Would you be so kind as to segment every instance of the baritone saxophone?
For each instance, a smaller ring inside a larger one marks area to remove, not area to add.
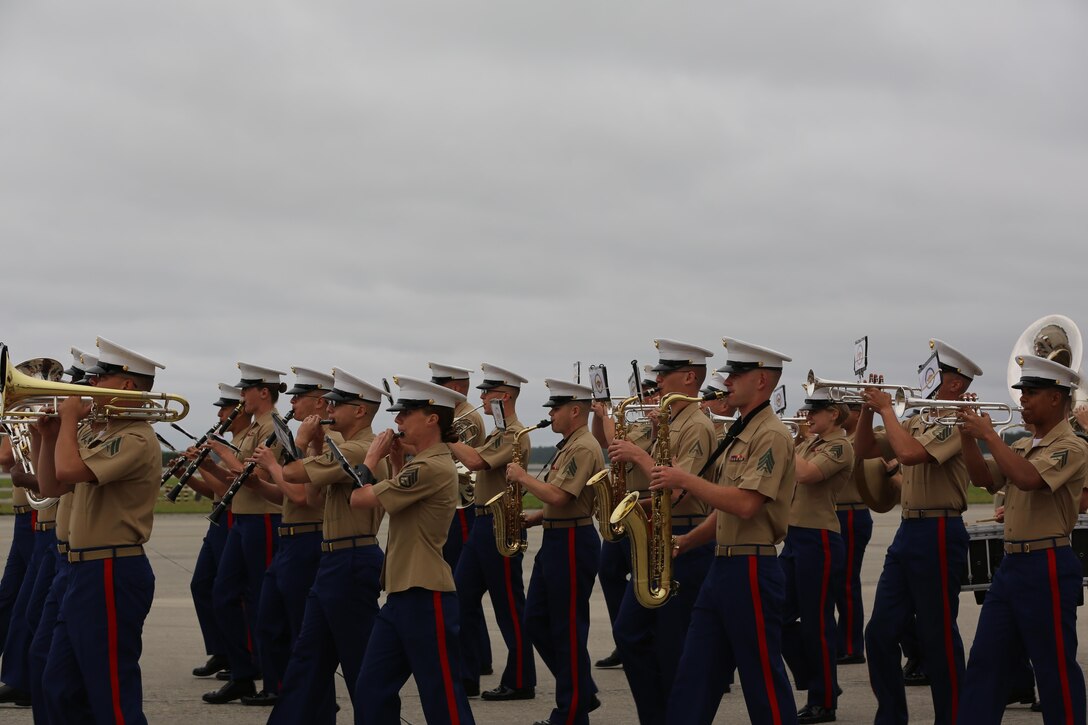
[[[594,514],[598,520],[599,529],[603,539],[610,542],[615,542],[623,539],[625,528],[622,522],[612,522],[610,515],[620,500],[627,494],[627,464],[617,461],[610,461],[609,467],[595,474],[585,484],[594,491]],[[639,401],[638,395],[624,399],[616,408],[613,414],[615,422],[614,440],[627,440],[628,426],[626,419],[626,411],[629,406]]]

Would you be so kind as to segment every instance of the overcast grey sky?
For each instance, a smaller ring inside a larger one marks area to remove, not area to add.
[[[973,356],[986,371],[977,388],[988,399],[1006,400],[1005,366],[1020,330],[1045,313],[1063,313],[1083,325],[1088,173],[1088,99],[1083,90],[1088,57],[1088,7],[1082,2],[742,3],[550,2],[60,2],[11,0],[0,5],[0,217],[7,319],[2,336],[17,360],[46,354],[68,362],[67,350],[103,335],[166,363],[157,386],[191,398],[193,432],[211,425],[216,382],[236,380],[238,359],[271,366],[342,367],[365,378],[425,374],[428,359],[472,367],[490,361],[530,377],[520,418],[529,422],[542,413],[543,377],[569,377],[572,360],[609,364],[614,389],[623,387],[629,359],[652,360],[654,336],[705,344],[723,363],[722,334],[770,346],[795,357],[786,374],[791,409],[801,402],[800,380],[810,367],[830,378],[849,374],[853,339],[869,334],[872,369],[909,382],[935,336]]]

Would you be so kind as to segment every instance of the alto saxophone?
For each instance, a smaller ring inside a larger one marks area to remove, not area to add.
[[[595,513],[602,538],[607,541],[614,542],[622,539],[626,529],[621,522],[613,523],[608,515],[616,508],[616,503],[627,494],[627,464],[617,461],[611,461],[609,468],[596,473],[585,484],[595,492]],[[628,428],[625,415],[627,407],[640,399],[637,395],[623,400],[614,410],[615,427],[614,440],[627,440]]]
[[[521,484],[507,480],[507,488],[489,500],[486,505],[493,515],[494,533],[498,552],[504,557],[512,557],[525,551],[527,547],[527,539],[523,515],[523,494]],[[550,420],[543,420],[533,426],[524,428],[515,433],[513,445],[512,463],[524,467],[524,459],[520,445],[522,438],[533,430],[550,425]]]
[[[651,492],[649,518],[639,503],[637,491],[627,494],[615,509],[610,518],[611,525],[621,524],[631,543],[631,581],[636,598],[643,607],[652,608],[662,606],[676,592],[677,583],[672,579],[673,567],[672,549],[674,540],[671,523],[671,490],[661,489]],[[700,402],[704,397],[691,397],[676,393],[663,396],[659,406],[657,439],[654,451],[655,465],[672,466],[672,453],[670,443],[670,421],[672,405],[681,402]]]

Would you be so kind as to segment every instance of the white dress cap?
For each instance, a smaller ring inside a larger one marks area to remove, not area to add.
[[[290,370],[297,376],[293,387],[286,391],[286,395],[300,395],[317,390],[327,391],[333,388],[333,376],[319,371],[293,365]]]
[[[808,410],[812,411],[833,406],[837,401],[831,397],[831,388],[817,388],[812,394],[806,396],[804,403],[800,410]]]
[[[101,375],[125,372],[150,376],[154,376],[157,368],[165,370],[165,366],[140,354],[119,345],[105,338],[98,337],[96,342],[98,349],[98,362],[84,372],[89,375]]]
[[[592,388],[564,380],[550,379],[544,379],[545,386],[549,389],[550,399],[542,405],[549,408],[557,407],[565,403],[575,401],[588,401],[592,399],[593,393]]]
[[[522,383],[528,383],[527,379],[517,374],[510,371],[487,363],[482,363],[481,368],[483,379],[480,385],[476,386],[478,390],[489,390],[501,386],[507,386],[520,389]]]
[[[430,405],[443,407],[454,408],[460,403],[467,400],[466,396],[450,389],[430,382],[403,376],[394,376],[393,381],[400,389],[396,403],[390,407],[388,411],[401,411]]]
[[[707,383],[701,391],[703,394],[707,394],[717,392],[726,392],[727,390],[724,377],[718,372],[714,371],[710,376]]]
[[[659,359],[658,364],[651,369],[655,373],[666,372],[694,365],[706,365],[706,360],[714,355],[712,351],[690,344],[667,339],[661,338],[653,341],[658,350]]]
[[[79,381],[85,377],[88,370],[94,367],[98,363],[98,358],[75,347],[69,348],[72,356],[72,365],[63,372],[69,375],[73,381]]]
[[[441,364],[429,361],[428,365],[432,373],[432,382],[439,384],[452,380],[469,380],[472,370],[459,367]]]
[[[362,401],[376,404],[380,404],[385,391],[337,367],[333,367],[333,377],[332,390],[324,395],[324,398],[337,402],[351,402]]]
[[[1080,377],[1075,371],[1055,361],[1032,355],[1025,355],[1016,357],[1016,362],[1021,368],[1021,379],[1011,387],[1016,389],[1053,387],[1063,387],[1071,390],[1079,385]]]
[[[217,407],[234,407],[241,401],[241,390],[237,387],[231,385],[227,383],[219,383],[218,386],[220,397],[213,405]]]
[[[939,362],[941,367],[950,369],[969,378],[979,377],[983,374],[980,367],[960,351],[948,344],[938,339],[930,339],[930,348],[937,352]]]
[[[718,368],[718,372],[729,373],[737,373],[758,368],[776,370],[781,370],[785,362],[791,362],[792,358],[774,350],[744,342],[728,337],[723,337],[722,342],[727,351],[727,362],[723,367]]]
[[[242,362],[238,362],[237,365],[241,374],[241,381],[235,386],[244,389],[262,385],[273,386],[279,386],[281,383],[281,376],[287,374],[282,371],[271,369]]]

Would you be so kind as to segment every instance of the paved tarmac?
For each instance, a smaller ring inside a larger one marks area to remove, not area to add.
[[[265,722],[269,710],[235,705],[210,706],[201,702],[201,694],[218,686],[217,681],[192,678],[191,669],[206,659],[188,588],[191,571],[207,522],[201,515],[160,515],[147,550],[157,578],[155,602],[145,624],[142,666],[144,682],[145,712],[150,723],[186,722],[243,724]],[[529,723],[547,716],[554,701],[554,682],[538,657],[537,668],[540,679],[535,700],[510,703],[494,703],[470,700],[477,724]],[[594,676],[603,706],[590,717],[594,724],[624,724],[638,721],[626,681],[621,670],[594,670]],[[839,667],[839,680],[844,692],[839,701],[838,722],[871,722],[875,707],[865,664]],[[868,613],[885,552],[899,521],[898,509],[874,517],[874,531],[863,571],[863,589]],[[602,657],[613,649],[603,596],[598,585],[592,593],[589,648],[591,659]],[[723,700],[714,723],[736,723],[748,720],[739,684]],[[967,648],[972,641],[980,609],[970,592],[961,593],[959,624]],[[923,722],[934,720],[928,688],[906,688],[912,721]],[[413,724],[425,723],[414,684],[410,680],[402,692],[402,722]],[[1007,709],[1004,723],[1041,723],[1041,715],[1031,713],[1025,705]],[[0,705],[0,723],[32,723],[30,710]],[[340,722],[352,722],[352,708],[342,678],[338,678],[338,699],[341,707]],[[11,518],[0,518],[0,551],[7,552],[10,543]],[[990,515],[990,507],[974,505],[964,518],[970,523]],[[499,662],[502,639],[488,611],[492,642]],[[539,548],[541,529],[530,529],[529,560]],[[1083,615],[1078,622],[1079,641],[1088,641],[1086,619]],[[483,679],[482,690],[498,685],[498,674]],[[1083,646],[1078,657],[1083,669],[1086,663]],[[526,580],[532,563],[526,561]],[[803,694],[795,698],[803,705]]]

